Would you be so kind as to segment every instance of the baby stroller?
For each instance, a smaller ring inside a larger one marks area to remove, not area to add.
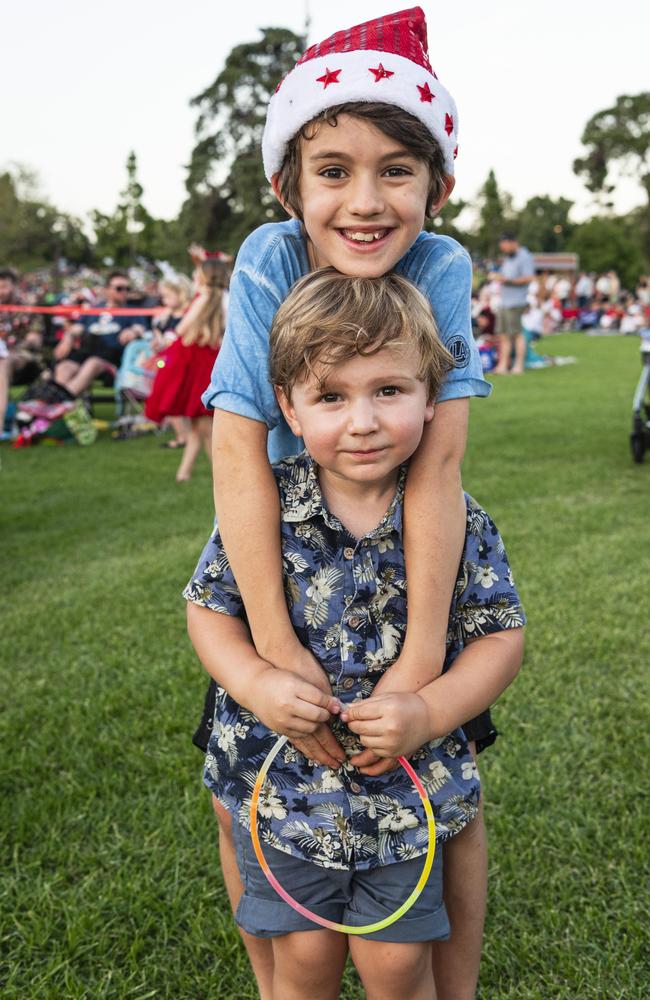
[[[650,327],[641,331],[641,340],[640,349],[643,368],[636,390],[633,403],[633,409],[632,432],[630,438],[632,453],[635,463],[642,463],[646,449],[650,447]]]
[[[126,438],[158,430],[157,425],[148,420],[144,413],[144,403],[150,394],[156,369],[149,366],[152,356],[152,350],[150,342],[144,339],[138,339],[128,344],[123,353],[120,367],[116,374],[114,385],[118,414],[114,427],[114,437]]]

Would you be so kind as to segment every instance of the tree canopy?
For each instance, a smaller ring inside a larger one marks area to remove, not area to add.
[[[610,172],[616,165],[623,172],[639,181],[650,204],[650,91],[635,95],[623,95],[617,98],[614,106],[598,112],[588,120],[580,140],[586,148],[586,155],[573,161],[574,171],[585,180],[587,188],[594,193],[613,191]]]
[[[237,45],[227,57],[224,67],[212,84],[192,100],[191,104],[200,111],[196,125],[197,142],[191,154],[187,180],[188,200],[182,209],[185,220],[192,219],[195,226],[193,238],[233,252],[249,232],[262,222],[278,220],[287,217],[272,194],[262,168],[261,143],[268,102],[281,78],[289,72],[303,51],[305,39],[286,29],[265,28],[259,41]]]

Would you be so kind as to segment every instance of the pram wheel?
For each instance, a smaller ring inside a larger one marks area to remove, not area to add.
[[[641,464],[643,461],[646,448],[645,438],[643,432],[639,433],[631,433],[630,441],[633,458],[636,464]]]

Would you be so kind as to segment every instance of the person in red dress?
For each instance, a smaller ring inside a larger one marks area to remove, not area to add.
[[[178,339],[174,341],[165,353],[164,365],[158,369],[145,409],[148,418],[159,423],[167,416],[184,416],[190,419],[190,428],[176,476],[178,482],[189,480],[202,445],[210,461],[212,414],[201,403],[201,394],[210,381],[211,373],[223,336],[226,319],[227,293],[231,269],[228,262],[212,257],[208,257],[198,263],[194,273],[196,295],[177,328]]]

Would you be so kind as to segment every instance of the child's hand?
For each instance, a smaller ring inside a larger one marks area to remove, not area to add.
[[[339,712],[340,705],[330,692],[326,693],[307,681],[287,671],[270,667],[263,671],[257,680],[250,698],[250,705],[253,712],[269,728],[275,732],[285,734],[291,739],[295,738],[300,739],[314,734],[320,725],[329,721],[331,715]]]
[[[285,651],[278,665],[281,669],[291,673],[310,683],[326,694],[331,696],[331,686],[325,671],[313,654],[297,641],[289,650]]]
[[[291,744],[309,759],[337,770],[346,760],[346,754],[343,748],[338,742],[331,729],[325,722],[317,727],[313,733],[302,738],[291,738]]]
[[[341,718],[360,739],[364,746],[382,758],[403,756],[407,757],[430,739],[431,723],[426,702],[416,694],[406,693],[380,694],[345,706],[341,712]],[[355,758],[351,758],[351,763],[356,764]]]
[[[346,755],[327,723],[323,721],[311,734],[301,737],[295,736],[290,740],[296,748],[307,757],[323,765],[337,769],[346,759]],[[331,685],[323,668],[310,651],[297,642],[289,650],[285,649],[281,659],[282,667],[280,672],[285,671],[290,673],[314,686],[337,705],[337,712],[340,704],[332,698]]]
[[[207,257],[206,251],[199,243],[193,243],[186,249],[189,255],[195,265],[202,263]]]

